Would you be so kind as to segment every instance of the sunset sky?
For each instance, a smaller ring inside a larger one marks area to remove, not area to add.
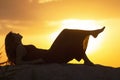
[[[103,27],[104,26],[106,26],[104,32],[99,35],[96,39],[93,39],[93,37],[90,37],[90,43],[88,46],[88,51],[86,51],[87,54],[91,61],[95,63],[95,64],[99,64],[109,66],[116,67],[120,67],[120,0],[0,0],[0,48],[3,44],[4,46],[4,41],[6,34],[10,31],[11,31],[22,34],[23,36],[23,40],[22,40],[24,44],[34,44],[36,47],[45,49],[49,49],[53,42],[55,38],[60,32],[61,30],[65,28],[93,30],[94,29],[99,29]],[[77,63],[77,61],[72,61],[73,63]],[[5,51],[1,48],[0,52],[1,51]],[[5,60],[5,58],[0,60],[1,61]]]

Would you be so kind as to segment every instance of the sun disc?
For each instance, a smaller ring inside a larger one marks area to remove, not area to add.
[[[62,29],[63,28],[76,29],[90,30],[93,30],[98,28],[99,27],[101,26],[99,25],[98,25],[96,21],[94,20],[82,20],[74,19],[70,19],[68,20],[63,20],[61,24]]]

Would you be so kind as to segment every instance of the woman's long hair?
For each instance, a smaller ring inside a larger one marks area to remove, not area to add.
[[[5,48],[8,59],[8,60],[11,65],[15,64],[16,56],[16,48],[18,45],[16,41],[15,42],[15,37],[12,35],[16,35],[14,33],[10,32],[6,35],[5,42]]]

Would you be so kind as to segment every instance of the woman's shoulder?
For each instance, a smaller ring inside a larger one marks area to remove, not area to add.
[[[25,49],[24,45],[20,44],[19,44],[16,49],[16,51],[20,51]]]
[[[20,44],[16,47],[18,48],[22,48],[23,46],[24,45]]]

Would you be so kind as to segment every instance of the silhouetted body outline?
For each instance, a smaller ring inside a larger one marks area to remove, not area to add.
[[[85,62],[85,64],[92,65],[94,64],[88,59],[88,58],[85,53],[87,46],[89,38],[90,34],[91,35],[95,38],[97,37],[99,33],[101,33],[104,29],[106,27],[104,27],[101,29],[88,31],[86,30],[82,30],[68,29],[64,29],[58,36],[54,42],[49,50],[49,56],[51,56],[47,58],[48,60],[46,61],[53,63],[51,62],[62,63],[66,63],[73,59],[77,59],[75,60],[80,61],[82,58]]]
[[[8,33],[5,40],[5,47],[8,58],[11,63],[16,64],[25,64],[44,63],[66,63],[73,59],[77,59],[75,60],[80,61],[82,59],[84,60],[84,64],[90,65],[94,65],[93,64],[88,58],[85,53],[86,50],[89,37],[91,35],[96,38],[100,32],[101,33],[104,29],[106,27],[101,28],[103,29],[91,30],[92,31],[83,30],[77,30],[69,29],[65,29],[61,32],[53,43],[49,50],[41,49],[36,48],[34,45],[23,45],[21,41],[22,37],[20,34],[18,34],[11,32]],[[10,34],[11,36],[12,34],[12,43],[13,41],[15,45],[13,47],[11,44],[9,38],[11,38]],[[13,49],[10,49],[11,48]]]

